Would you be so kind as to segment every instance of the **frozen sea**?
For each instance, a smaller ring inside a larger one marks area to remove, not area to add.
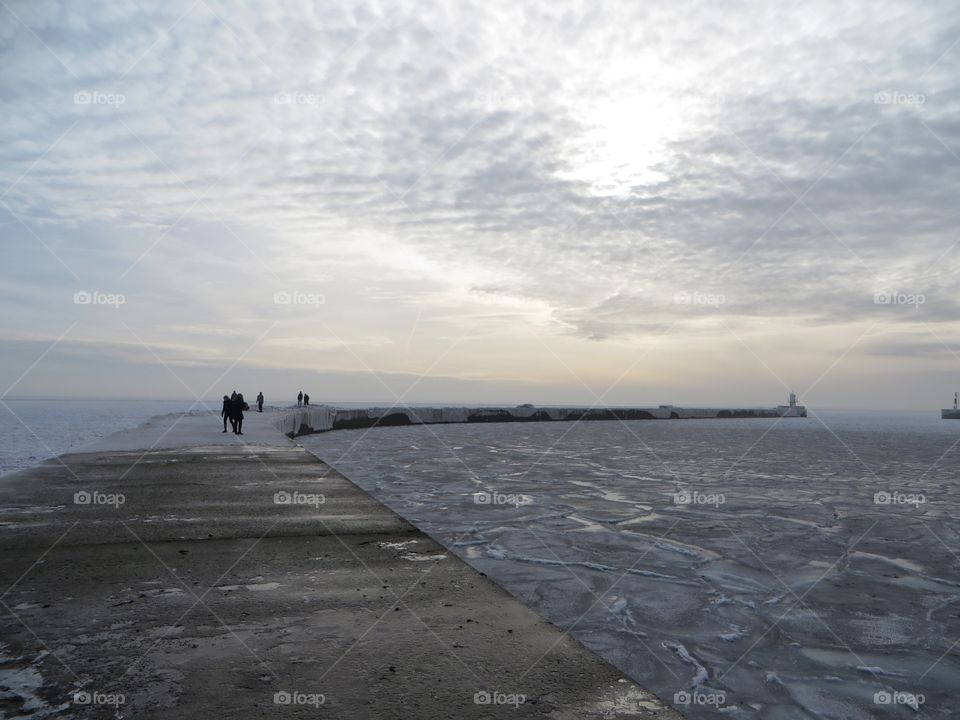
[[[560,627],[691,718],[840,719],[960,716],[960,484],[958,476],[960,421],[941,421],[936,413],[833,413],[816,418],[450,425],[342,431],[300,438],[304,445]]]
[[[193,401],[84,400],[5,399],[0,405],[0,475],[29,467],[51,457],[78,450],[84,446],[118,431],[137,426],[158,415],[187,411],[193,405]],[[212,407],[218,411],[218,404],[215,400]],[[195,412],[204,408],[200,405],[196,405]]]

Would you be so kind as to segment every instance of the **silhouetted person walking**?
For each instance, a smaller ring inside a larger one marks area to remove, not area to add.
[[[242,412],[245,408],[245,404],[242,393],[236,395],[236,399],[232,402],[233,410],[232,420],[235,434],[242,435],[242,426],[244,417]]]
[[[301,390],[298,394],[297,399],[297,406],[298,408],[302,406],[302,405],[304,394]]]
[[[258,393],[256,400],[258,412],[262,413],[262,410],[264,401],[264,397],[262,391]]]
[[[304,392],[303,401],[304,406],[308,406],[309,404],[309,395],[305,393]]]
[[[229,418],[232,421],[232,402],[229,396],[224,395],[221,415],[223,420],[223,433],[227,433],[227,422]]]

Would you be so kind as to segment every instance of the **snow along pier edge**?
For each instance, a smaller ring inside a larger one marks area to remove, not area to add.
[[[300,408],[283,413],[276,421],[277,428],[291,439],[301,435],[337,430],[427,424],[464,423],[632,420],[756,418],[806,417],[806,407],[797,404],[792,395],[790,404],[771,407],[694,408],[666,405],[655,407],[578,408],[538,407],[526,404],[514,407],[419,407],[399,406],[379,408],[340,408],[328,405]]]

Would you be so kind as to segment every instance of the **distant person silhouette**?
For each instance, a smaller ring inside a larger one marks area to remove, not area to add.
[[[227,423],[228,419],[232,419],[232,402],[229,396],[224,395],[221,415],[223,420],[223,433],[227,433]]]
[[[264,401],[264,397],[262,391],[258,393],[256,400],[258,412],[262,413],[262,410]]]
[[[305,393],[304,392],[303,398],[303,402],[304,406],[308,406],[309,404],[309,395]]]
[[[243,414],[243,410],[249,408],[244,401],[242,393],[236,395],[236,397],[232,403],[233,409],[233,415],[232,419],[234,426],[234,432],[238,435],[242,435]]]
[[[297,408],[301,407],[303,402],[304,394],[301,390],[298,394],[297,399]]]

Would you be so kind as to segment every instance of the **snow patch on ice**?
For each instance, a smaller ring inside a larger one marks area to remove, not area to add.
[[[860,551],[854,551],[851,555],[852,557],[880,561],[894,566],[906,571],[917,572],[923,572],[923,567],[904,558],[892,558],[877,554]]]
[[[40,653],[30,665],[23,665],[24,658],[11,656],[5,653],[9,646],[0,642],[0,664],[7,665],[17,662],[20,666],[0,668],[0,695],[19,698],[22,702],[15,717],[44,718],[61,712],[69,707],[68,702],[56,707],[49,706],[37,693],[46,684],[41,674],[35,667],[49,652]]]
[[[409,561],[416,562],[438,560],[446,559],[447,555],[445,554],[439,554],[431,555],[415,553],[403,553],[400,558]]]
[[[489,545],[486,549],[486,554],[493,559],[502,560],[507,559],[507,552],[498,546],[493,545]]]
[[[241,588],[252,591],[269,591],[274,590],[281,586],[279,582],[267,582],[265,583],[259,583],[240,585],[231,585],[217,586],[217,589],[229,591],[233,591],[241,589]]]
[[[728,632],[720,633],[718,637],[725,642],[734,642],[738,640],[749,636],[740,625],[731,625]]]
[[[631,567],[625,570],[615,567],[588,561],[566,561],[555,559],[532,557],[509,553],[498,546],[488,546],[487,555],[501,560],[505,559],[537,565],[568,567],[581,567],[602,572],[628,574],[676,581],[683,584],[693,584],[675,576]]]
[[[410,545],[415,544],[419,541],[414,539],[412,540],[397,542],[387,542],[385,541],[377,543],[377,547],[383,549],[394,549],[401,550],[406,548]]]
[[[703,685],[709,678],[709,674],[707,670],[687,649],[682,643],[668,641],[664,641],[660,644],[666,649],[673,650],[684,662],[693,666],[695,670],[694,675],[691,680],[690,687],[697,687]]]

